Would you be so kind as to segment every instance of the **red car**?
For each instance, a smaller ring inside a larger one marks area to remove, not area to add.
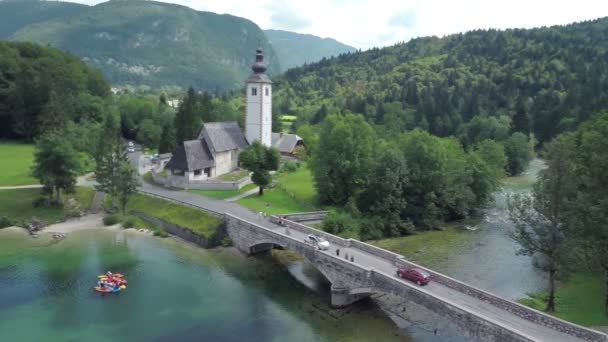
[[[397,270],[397,275],[402,278],[407,279],[419,285],[425,285],[429,283],[430,279],[430,274],[423,270],[418,268],[413,268],[405,269],[407,268],[402,268]]]

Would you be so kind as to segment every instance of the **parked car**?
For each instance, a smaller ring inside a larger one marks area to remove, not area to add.
[[[397,270],[397,275],[402,278],[412,281],[419,285],[427,285],[430,281],[430,274],[427,272],[419,268],[401,268]]]
[[[128,144],[129,147],[134,147],[134,143],[131,141],[129,141]]]
[[[320,250],[325,250],[329,249],[330,245],[330,244],[327,240],[322,237],[321,237],[317,235],[311,234],[303,241],[316,247]]]
[[[127,153],[128,152],[130,153],[135,152],[135,148],[131,146],[130,145],[127,149]]]

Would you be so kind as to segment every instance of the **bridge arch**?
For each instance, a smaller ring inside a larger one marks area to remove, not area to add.
[[[273,249],[288,250],[293,251],[301,255],[321,273],[330,282],[331,300],[331,305],[338,308],[347,306],[357,301],[367,297],[376,292],[376,288],[368,287],[353,286],[353,282],[345,278],[341,270],[336,270],[331,263],[324,262],[319,256],[318,251],[307,245],[299,244],[288,244],[266,238],[261,240],[257,240],[247,245],[244,251],[247,254],[255,254],[269,251]]]

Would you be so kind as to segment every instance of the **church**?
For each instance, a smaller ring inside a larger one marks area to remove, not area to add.
[[[183,177],[182,182],[187,184],[206,180],[220,176],[238,169],[238,157],[241,151],[248,147],[250,143],[256,140],[267,146],[276,146],[283,155],[290,155],[295,147],[302,144],[302,139],[294,134],[272,133],[272,82],[266,74],[267,69],[262,50],[258,49],[256,53],[256,59],[252,67],[253,72],[246,81],[245,135],[242,131],[237,122],[213,122],[204,124],[196,140],[185,141],[177,147],[165,168],[173,178],[178,177]]]

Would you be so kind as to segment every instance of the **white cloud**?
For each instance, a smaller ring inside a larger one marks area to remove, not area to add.
[[[563,0],[457,0],[310,0],[306,1],[296,0],[167,0],[201,10],[231,14],[250,19],[264,29],[274,28],[291,30],[302,33],[308,33],[323,37],[330,37],[359,48],[389,45],[399,41],[406,41],[414,37],[432,35],[440,36],[480,28],[524,28],[562,24],[608,16],[608,1],[590,0],[567,1]],[[93,4],[104,2],[99,0],[68,0],[75,2]]]

